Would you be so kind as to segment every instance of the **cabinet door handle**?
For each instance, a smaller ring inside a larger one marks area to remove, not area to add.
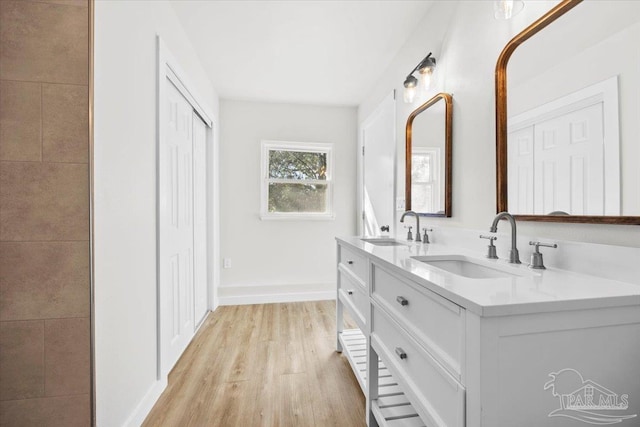
[[[349,295],[353,295],[353,290],[347,290],[347,294]]]
[[[399,347],[396,347],[395,349],[395,353],[397,354],[400,359],[406,359],[407,357],[407,355],[403,349]]]
[[[350,265],[352,265],[354,262],[355,261],[349,260],[346,262]]]
[[[409,304],[408,300],[402,296],[397,296],[396,300],[401,306],[405,306]]]

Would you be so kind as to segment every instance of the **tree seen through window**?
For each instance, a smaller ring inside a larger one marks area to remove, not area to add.
[[[327,152],[307,151],[299,151],[274,149],[269,151],[268,168],[268,212],[276,212],[291,213],[295,212],[308,213],[323,213],[327,211],[327,193],[328,189],[327,176],[327,163],[328,159]]]

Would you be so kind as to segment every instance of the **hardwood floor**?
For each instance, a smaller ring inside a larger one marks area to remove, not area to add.
[[[142,426],[257,426],[324,426],[356,427],[365,426],[365,400],[347,360],[340,354],[335,352],[335,301],[312,302],[220,307],[209,316],[169,376],[169,384]]]

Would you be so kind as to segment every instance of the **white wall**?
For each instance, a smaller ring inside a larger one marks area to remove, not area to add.
[[[158,390],[156,380],[156,160],[156,34],[160,34],[169,49],[176,57],[198,94],[211,104],[209,109],[217,113],[217,97],[169,3],[162,1],[103,1],[97,0],[95,14],[95,335],[97,399],[97,426],[121,426],[127,422],[138,423],[150,407]]]
[[[356,231],[356,109],[352,107],[334,107],[260,103],[222,100],[220,104],[221,136],[220,155],[223,160],[220,166],[221,244],[221,257],[232,259],[232,268],[221,270],[220,302],[226,304],[296,299],[333,297],[335,292],[335,235],[353,235]],[[334,198],[335,220],[261,220],[259,216],[260,206],[260,143],[262,139],[286,141],[334,143]]]
[[[358,113],[359,121],[365,118],[391,89],[401,90],[405,75],[431,50],[438,61],[431,95],[441,91],[452,93],[454,105],[453,120],[453,217],[448,219],[429,219],[426,223],[435,225],[487,229],[496,213],[495,120],[494,73],[498,56],[508,41],[552,6],[556,1],[526,2],[524,11],[509,21],[494,20],[491,1],[444,1],[435,3],[407,43],[401,50],[359,107]],[[640,228],[636,226],[520,222],[519,229],[524,233],[545,238],[622,245],[640,247]],[[397,180],[398,194],[404,194],[404,127],[409,113],[420,104],[411,105],[398,103],[397,116],[398,175]]]

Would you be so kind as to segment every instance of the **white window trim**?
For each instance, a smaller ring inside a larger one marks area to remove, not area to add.
[[[333,147],[333,143],[324,143],[306,142],[261,140],[261,201],[260,216],[261,220],[335,220],[333,197],[334,189],[333,167],[334,169]],[[269,182],[279,181],[282,182],[290,182],[290,180],[270,180],[268,176],[269,166],[269,151],[274,149],[281,150],[288,150],[300,152],[323,152],[327,154],[327,163],[326,180],[319,181],[311,180],[295,180],[296,182],[314,184],[312,183],[327,184],[327,212],[318,213],[300,212],[289,212],[285,213],[277,212],[268,212],[268,188]]]

